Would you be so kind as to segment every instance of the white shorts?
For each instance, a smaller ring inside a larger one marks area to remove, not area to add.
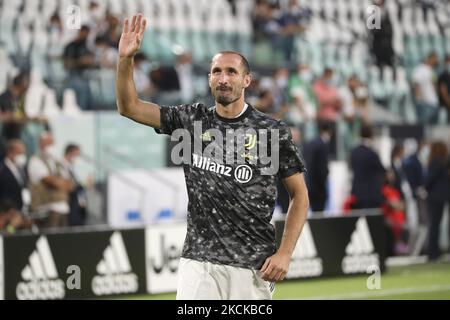
[[[269,282],[262,279],[259,271],[255,270],[224,265],[215,264],[208,262],[201,262],[191,259],[181,258],[179,264],[178,273],[177,300],[271,300],[274,289],[274,283]]]

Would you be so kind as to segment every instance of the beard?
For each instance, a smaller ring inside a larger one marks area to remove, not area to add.
[[[228,106],[230,104],[240,99],[241,95],[240,91],[234,92],[232,88],[228,88],[227,87],[225,91],[224,88],[217,87],[212,93],[217,103],[218,103],[224,106]]]

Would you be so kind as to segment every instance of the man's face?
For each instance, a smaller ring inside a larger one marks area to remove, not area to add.
[[[67,160],[71,163],[73,164],[76,160],[81,154],[81,153],[80,149],[76,149],[74,150],[68,154]]]
[[[244,89],[250,85],[251,81],[251,75],[245,72],[240,56],[235,54],[218,54],[213,58],[211,66],[211,71],[209,75],[209,85],[211,89],[211,92],[217,102],[224,106],[226,106],[238,100],[244,92]]]

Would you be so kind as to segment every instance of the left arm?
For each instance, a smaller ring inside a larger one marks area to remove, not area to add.
[[[265,281],[277,282],[283,280],[288,271],[290,260],[296,245],[307,216],[307,212],[309,205],[309,201],[308,194],[303,174],[295,174],[284,179],[283,182],[290,196],[290,202],[285,224],[284,230],[280,246],[277,252],[273,255],[267,258],[261,269],[262,277]]]

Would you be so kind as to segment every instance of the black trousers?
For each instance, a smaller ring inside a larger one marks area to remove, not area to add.
[[[436,259],[440,256],[439,241],[440,225],[442,220],[445,204],[445,202],[435,201],[429,199],[428,202],[428,256],[430,260]]]

